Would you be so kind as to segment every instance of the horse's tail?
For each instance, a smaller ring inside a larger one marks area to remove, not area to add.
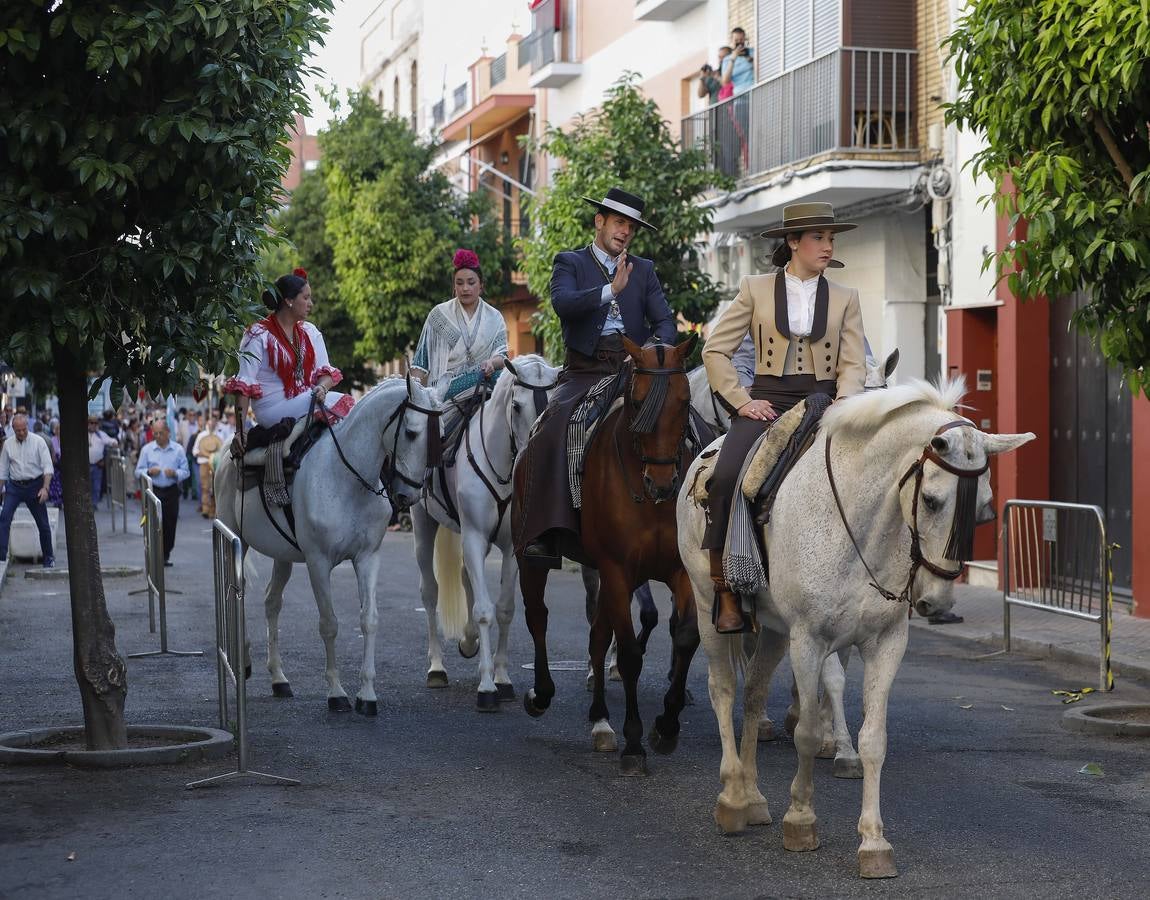
[[[463,584],[463,565],[460,535],[445,527],[440,527],[435,540],[434,551],[434,574],[438,587],[438,618],[444,639],[459,641],[464,637],[468,616],[466,597]]]

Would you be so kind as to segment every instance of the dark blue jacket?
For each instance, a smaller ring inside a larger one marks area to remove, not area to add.
[[[552,304],[561,321],[563,337],[567,347],[589,356],[593,355],[609,310],[609,303],[602,303],[602,287],[608,282],[588,246],[578,251],[562,252],[556,255],[550,288]],[[651,260],[629,255],[628,260],[633,266],[627,285],[618,300],[627,338],[641,345],[653,334],[665,343],[674,343],[677,331],[674,314],[669,306]]]

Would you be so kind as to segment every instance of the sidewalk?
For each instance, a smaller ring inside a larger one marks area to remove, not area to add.
[[[1011,610],[1012,652],[1089,665],[1097,670],[1100,651],[1100,625],[1049,612],[1013,606]],[[954,612],[965,619],[961,624],[932,625],[918,616],[911,617],[911,625],[948,637],[985,644],[991,650],[1001,650],[1003,630],[1003,598],[1000,590],[960,584],[956,586]],[[1112,632],[1111,662],[1115,676],[1150,679],[1150,619],[1134,617],[1116,604]]]

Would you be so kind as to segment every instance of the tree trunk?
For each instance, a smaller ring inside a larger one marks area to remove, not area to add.
[[[124,708],[127,690],[126,666],[115,645],[115,629],[107,610],[101,577],[97,534],[91,496],[87,441],[87,379],[82,362],[66,348],[54,346],[60,412],[61,468],[71,604],[75,672],[82,699],[87,746],[89,750],[126,748],[127,742]]]

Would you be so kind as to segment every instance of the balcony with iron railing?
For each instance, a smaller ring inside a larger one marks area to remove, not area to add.
[[[533,12],[533,30],[520,44],[519,48],[521,64],[525,53],[530,62],[531,72],[529,83],[531,88],[559,88],[582,74],[582,64],[572,60],[572,50],[569,44],[567,30],[562,29],[563,11],[560,0],[545,0]]]
[[[489,82],[491,88],[494,88],[506,80],[507,74],[507,54],[505,53],[491,61],[490,67]]]
[[[703,149],[711,166],[742,182],[753,181],[774,170],[825,155],[881,159],[917,157],[916,50],[841,47],[758,84],[746,92],[682,119],[682,146]]]

